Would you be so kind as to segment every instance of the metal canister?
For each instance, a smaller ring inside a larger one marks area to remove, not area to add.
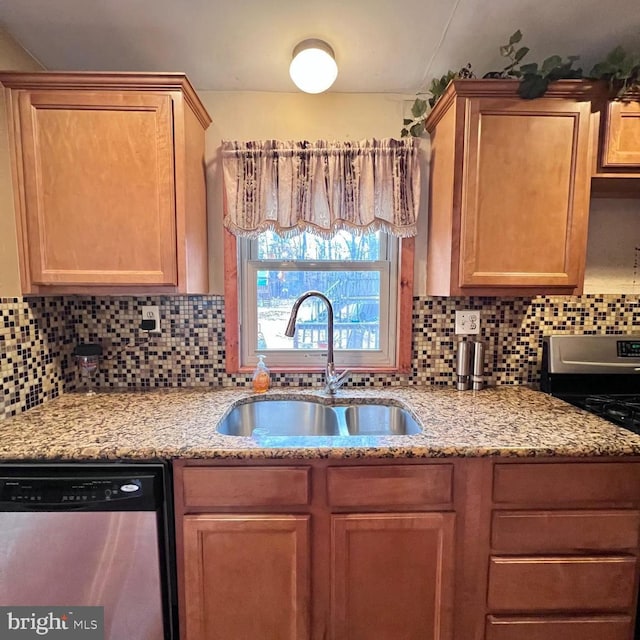
[[[460,391],[468,390],[471,386],[471,373],[472,351],[473,347],[471,341],[461,340],[458,344],[457,358],[456,363],[456,373],[457,389]]]
[[[484,354],[485,350],[484,343],[480,341],[473,341],[473,361],[471,377],[472,389],[475,390],[481,390],[484,385]]]

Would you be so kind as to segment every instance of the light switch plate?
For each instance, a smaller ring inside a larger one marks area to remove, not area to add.
[[[155,333],[161,333],[160,322],[160,315],[159,306],[155,305],[149,305],[147,306],[143,306],[141,310],[141,314],[142,320],[150,320],[155,322],[155,328],[149,331]]]
[[[480,333],[480,310],[455,310],[455,334],[476,335]]]

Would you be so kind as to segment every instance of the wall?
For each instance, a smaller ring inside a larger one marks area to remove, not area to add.
[[[600,199],[594,198],[591,203],[585,283],[585,293],[624,293],[636,294],[640,293],[640,199],[618,200]]]

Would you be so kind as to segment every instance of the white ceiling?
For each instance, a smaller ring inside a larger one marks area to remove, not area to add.
[[[340,74],[331,91],[413,93],[425,87],[433,76],[472,62],[477,74],[505,66],[497,50],[518,27],[525,33],[522,43],[532,49],[526,61],[540,61],[550,54],[579,54],[585,71],[617,44],[640,50],[640,5],[636,0],[13,0],[0,0],[0,25],[47,68],[61,70],[185,71],[199,90],[223,90],[296,91],[287,73],[292,50],[299,41],[312,36],[326,40],[335,50]]]

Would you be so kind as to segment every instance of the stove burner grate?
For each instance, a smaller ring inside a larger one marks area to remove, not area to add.
[[[585,398],[578,404],[588,411],[602,417],[606,418],[619,425],[640,433],[640,396],[636,395],[624,395],[620,396],[612,395],[592,395]]]

